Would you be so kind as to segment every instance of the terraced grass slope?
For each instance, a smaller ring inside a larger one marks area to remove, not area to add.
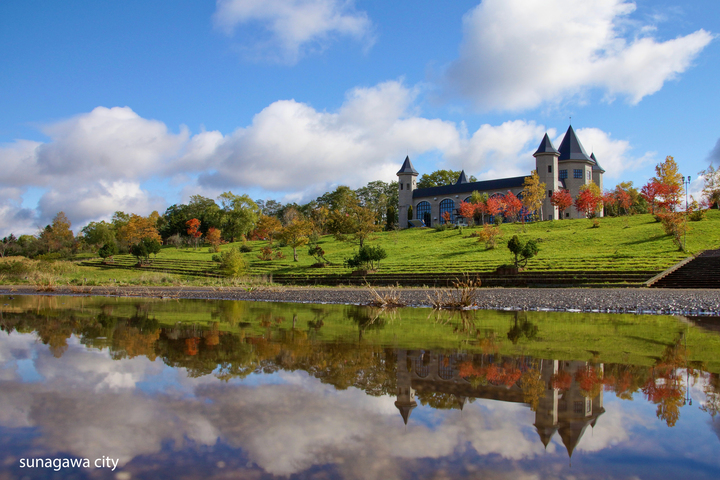
[[[392,276],[425,275],[454,277],[464,272],[491,274],[498,266],[512,262],[506,243],[515,233],[523,239],[535,239],[540,247],[540,254],[528,263],[525,275],[577,278],[592,273],[598,282],[602,282],[602,273],[612,276],[627,275],[625,282],[636,284],[673,265],[689,255],[678,250],[651,214],[628,217],[600,219],[599,228],[593,228],[592,220],[565,220],[540,222],[526,225],[506,224],[501,226],[503,236],[495,249],[488,250],[477,238],[469,237],[481,227],[441,231],[418,229],[378,233],[369,243],[383,245],[389,257],[382,262],[378,275]],[[260,249],[267,244],[263,241],[248,242],[253,251],[244,255],[250,266],[250,275],[272,275],[274,279],[317,279],[329,276],[346,276],[351,272],[342,263],[357,250],[357,245],[337,241],[331,236],[324,236],[319,242],[332,265],[322,268],[313,268],[314,259],[307,255],[307,247],[298,248],[299,262],[293,262],[291,247],[281,248],[286,258],[280,260],[264,261],[257,258]],[[181,250],[167,247],[163,249],[150,267],[134,268],[135,260],[130,256],[115,256],[115,265],[102,265],[98,259],[84,262],[86,266],[166,272],[170,274],[204,277],[219,276],[218,264],[212,261],[212,254],[206,248]],[[720,213],[712,210],[705,221],[691,222],[686,241],[688,252],[695,253],[720,246]]]

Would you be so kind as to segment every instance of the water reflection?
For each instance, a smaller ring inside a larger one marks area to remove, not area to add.
[[[672,318],[623,316],[595,319],[504,312],[440,314],[427,310],[381,311],[356,307],[246,304],[239,302],[161,302],[28,298],[0,309],[0,429],[0,473],[21,477],[16,461],[26,455],[91,457],[112,456],[135,478],[209,478],[227,476],[293,475],[338,478],[415,478],[496,476],[500,478],[576,476],[610,478],[642,477],[671,478],[691,473],[697,478],[715,478],[720,470],[715,423],[720,383],[712,358],[718,351],[718,338]],[[564,345],[569,335],[579,346],[593,346],[581,355]],[[614,345],[602,342],[601,333],[610,328],[615,334]],[[74,472],[95,478],[108,472]]]

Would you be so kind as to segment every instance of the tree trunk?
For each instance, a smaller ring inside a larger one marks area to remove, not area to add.
[[[293,253],[294,261],[297,262],[298,260],[297,256],[296,247],[293,247]]]

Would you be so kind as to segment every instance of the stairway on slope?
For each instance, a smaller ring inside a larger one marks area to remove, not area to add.
[[[689,262],[660,279],[651,285],[652,288],[703,289],[713,289],[720,288],[720,249],[716,250],[707,250],[703,252]]]

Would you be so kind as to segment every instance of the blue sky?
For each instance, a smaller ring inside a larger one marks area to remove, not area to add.
[[[198,194],[214,198],[224,190],[283,201],[307,201],[342,183],[356,188],[376,179],[391,181],[407,153],[421,174],[440,168],[464,169],[481,179],[526,174],[533,167],[533,152],[547,130],[557,147],[570,119],[587,151],[594,151],[606,172],[605,188],[629,179],[641,187],[666,155],[674,155],[685,175],[696,176],[713,159],[720,164],[720,99],[717,87],[720,76],[720,2],[661,0],[540,0],[427,1],[255,0],[120,2],[71,1],[47,2],[31,1],[0,3],[0,235],[33,233],[63,209],[77,229],[91,220],[108,219],[116,209],[145,215]]]

